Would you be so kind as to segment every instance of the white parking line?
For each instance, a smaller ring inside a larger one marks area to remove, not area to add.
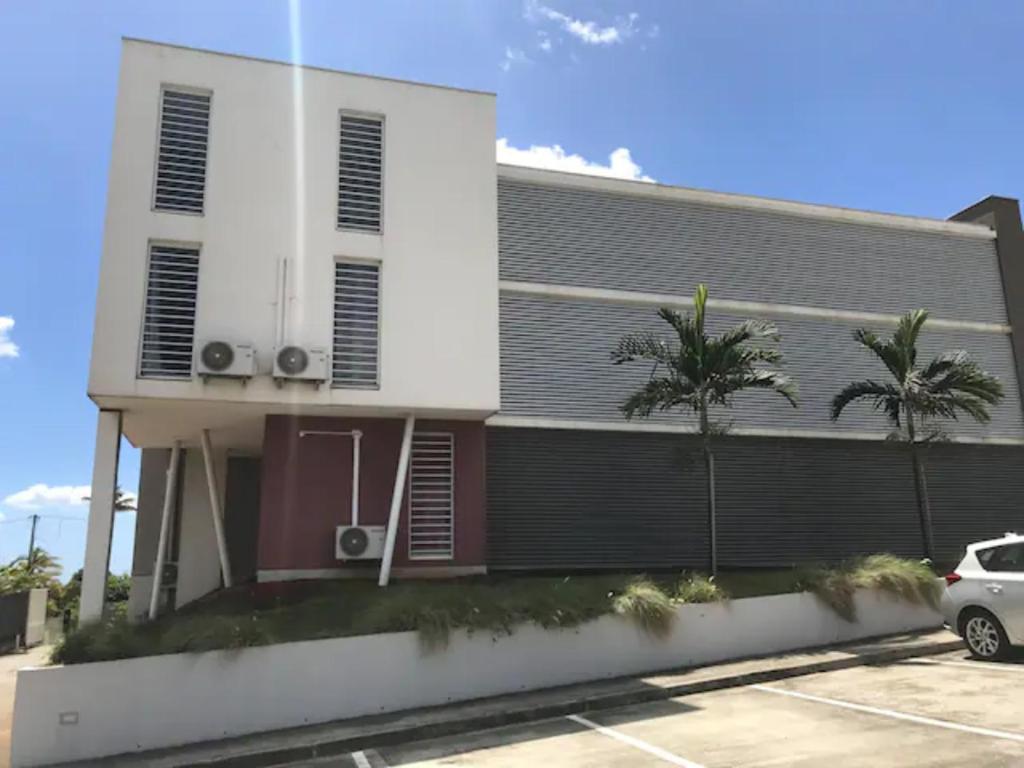
[[[812,695],[795,691],[760,685],[753,685],[749,687],[763,692],[787,696],[813,702],[925,725],[1017,742],[1024,743],[1024,734],[1003,731],[973,726],[880,708]]]
[[[927,659],[914,659],[915,662],[935,665],[954,666],[970,668],[980,668],[995,671],[1024,674],[1024,666],[978,661],[966,661]]]
[[[685,768],[704,768],[704,766],[685,759],[679,756],[608,727],[600,725],[583,717],[576,715],[568,715],[567,719],[596,731],[606,736],[651,754],[671,764]]]
[[[352,758],[358,768],[373,768],[364,751],[357,751],[350,754]]]

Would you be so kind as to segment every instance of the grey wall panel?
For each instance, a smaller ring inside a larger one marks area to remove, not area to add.
[[[691,481],[692,469],[685,465],[679,442],[674,436],[538,430],[489,429],[487,438],[488,540],[488,567],[590,568],[675,567],[687,562],[700,563],[706,548],[705,497],[702,485]]]
[[[898,314],[921,305],[942,318],[1006,323],[1006,313],[994,240],[811,218],[766,211],[551,186],[498,179],[500,278],[508,280],[690,295],[697,282],[709,283],[713,297]]]
[[[170,459],[170,449],[146,448],[141,451],[139,480],[132,571],[132,576],[152,576],[158,544],[163,500],[166,487],[166,474]]]
[[[609,354],[622,334],[649,330],[663,335],[668,328],[651,308],[504,293],[500,302],[501,380],[502,414],[620,422],[619,404],[647,380],[651,368],[639,363],[613,367]],[[888,431],[884,418],[867,405],[853,405],[835,425],[828,418],[829,403],[836,392],[849,381],[886,376],[885,368],[851,339],[851,325],[813,320],[779,319],[776,323],[782,336],[780,346],[786,357],[784,370],[798,382],[801,406],[795,410],[780,397],[761,391],[738,394],[732,409],[720,412],[717,418],[744,428],[833,430],[837,435],[852,431]],[[964,348],[1004,383],[1008,396],[993,412],[993,421],[985,426],[966,420],[944,425],[950,433],[963,436],[1024,438],[1024,428],[1010,339],[1002,334],[937,329],[925,332],[920,343],[921,354],[926,357],[947,350]],[[741,317],[715,314],[708,323],[712,332],[741,321]],[[692,417],[657,415],[652,421],[692,421]],[[891,334],[892,328],[880,328],[879,333]]]
[[[705,479],[697,440],[691,437],[621,433],[491,428],[488,435],[489,568],[704,568],[706,561]],[[885,552],[918,557],[922,549],[910,457],[902,445],[853,441],[726,438],[717,447],[720,561],[723,568],[766,567],[839,560],[858,554]],[[954,560],[967,543],[1024,527],[1024,450],[1016,447],[943,445],[931,449],[926,458],[939,560]]]
[[[936,445],[926,451],[925,458],[929,488],[936,533],[936,546],[942,551],[961,555],[964,544],[971,541],[998,537],[1009,531],[1024,532],[1024,448],[1004,447],[998,450],[985,446],[964,446]]]
[[[260,457],[229,456],[227,463],[224,518],[225,536],[234,584],[240,584],[255,578],[257,566],[257,551],[260,505],[261,475],[261,461]]]

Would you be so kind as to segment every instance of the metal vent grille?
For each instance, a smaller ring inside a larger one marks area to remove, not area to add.
[[[454,436],[449,433],[414,433],[412,445],[409,496],[410,500],[409,559],[451,559],[453,554],[454,510]]]
[[[362,262],[338,262],[336,266],[332,368],[332,384],[336,387],[374,389],[379,386],[379,265]]]
[[[192,362],[199,263],[199,249],[193,248],[151,244],[150,248],[139,377],[178,378],[190,378],[192,374]]]
[[[337,223],[339,228],[371,232],[381,232],[382,149],[383,120],[379,118],[341,114],[340,124],[338,211]]]
[[[202,214],[203,210],[211,95],[164,89],[162,97],[154,206],[156,210]]]

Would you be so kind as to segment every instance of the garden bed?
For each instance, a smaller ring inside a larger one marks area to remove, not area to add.
[[[222,591],[151,623],[130,623],[121,617],[74,632],[55,650],[54,662],[67,664],[268,645],[300,641],[416,630],[421,644],[428,649],[442,648],[454,629],[503,635],[524,624],[547,629],[572,628],[609,614],[622,615],[656,637],[671,633],[677,606],[761,595],[811,591],[846,620],[854,620],[852,596],[856,588],[879,588],[911,602],[936,604],[935,576],[925,564],[878,554],[841,567],[723,573],[715,582],[698,574],[643,576],[632,574],[478,578],[438,581],[406,581],[381,589],[369,581],[312,582],[245,587]]]

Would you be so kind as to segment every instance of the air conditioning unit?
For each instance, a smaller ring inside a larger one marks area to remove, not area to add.
[[[286,380],[296,380],[313,382],[319,384],[327,380],[329,375],[329,354],[324,348],[306,348],[299,346],[289,345],[275,349],[274,356],[274,367],[273,376],[279,385]]]
[[[384,552],[386,533],[386,526],[358,526],[338,526],[336,530],[336,558],[340,560],[358,560],[381,559]]]
[[[252,344],[243,344],[220,340],[211,340],[201,344],[195,362],[196,374],[204,378],[215,377],[227,377],[247,379],[255,375],[256,369],[256,355]]]

